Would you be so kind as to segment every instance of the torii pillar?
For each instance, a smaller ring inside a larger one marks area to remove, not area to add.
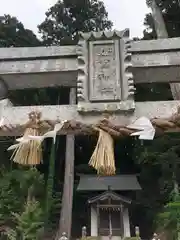
[[[129,41],[129,31],[126,30],[121,32],[113,31],[115,32],[82,34],[80,36],[80,41],[78,47],[78,71],[77,90],[78,110],[80,115],[88,117],[89,113],[92,117],[95,114],[101,115],[106,111],[113,113],[124,111],[126,112],[133,111],[135,107],[133,96],[134,94],[133,76],[129,68],[131,65],[131,54],[128,53]],[[72,214],[74,175],[73,176],[74,166],[74,149],[72,137],[67,136],[67,144],[70,140],[72,142],[66,150],[66,165],[61,214],[59,234],[57,240],[65,231],[69,239],[71,231]]]

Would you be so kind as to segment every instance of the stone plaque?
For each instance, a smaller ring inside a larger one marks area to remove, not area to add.
[[[80,40],[78,46],[78,69],[77,88],[78,110],[81,113],[96,112],[94,113],[125,111],[135,110],[134,97],[134,87],[133,76],[131,70],[131,55],[128,51],[130,43],[129,38],[129,32],[126,30],[119,32],[115,31],[111,32],[102,32],[83,34],[80,35]]]
[[[90,47],[89,45],[90,50],[89,67],[90,71],[89,72],[89,84],[90,88],[89,95],[89,100],[93,102],[116,101],[121,99],[120,73],[120,64],[118,67],[116,63],[119,62],[119,57],[118,44],[117,47],[114,45],[119,43],[118,42],[108,41],[107,40],[105,44],[103,41],[93,41],[95,42],[90,42]]]

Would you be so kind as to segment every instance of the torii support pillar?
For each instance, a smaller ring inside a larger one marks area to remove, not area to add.
[[[74,180],[74,162],[75,158],[74,154],[75,140],[74,135],[71,134],[66,136],[66,143],[65,164],[65,168],[64,183],[62,201],[62,205],[60,219],[60,223],[58,232],[57,236],[57,240],[62,236],[63,232],[65,232],[67,237],[69,239],[71,235],[72,215],[73,196]],[[70,99],[69,103],[71,104],[75,104],[76,102],[76,90],[77,89],[73,88],[70,91]]]

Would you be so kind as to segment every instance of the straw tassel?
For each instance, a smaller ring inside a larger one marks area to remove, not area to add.
[[[93,167],[93,168],[97,170],[97,174],[100,175],[114,175],[116,171],[115,165],[114,152],[114,144],[113,139],[110,134],[109,134],[101,129],[98,129],[99,133],[98,141],[95,149],[89,162],[89,165]]]
[[[31,166],[40,164],[42,159],[42,152],[41,141],[34,140],[30,140],[29,138],[29,140],[19,143],[15,149],[12,155],[11,159],[15,162],[19,164],[25,165],[29,165]],[[28,139],[28,135],[37,136],[41,135],[40,130],[40,123],[41,113],[37,112],[31,112],[29,115],[29,122],[25,125],[27,125],[27,127],[23,136],[24,139]]]

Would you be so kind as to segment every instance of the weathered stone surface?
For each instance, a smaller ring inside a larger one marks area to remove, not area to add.
[[[134,53],[139,52],[143,52],[145,53],[150,51],[155,52],[159,52],[166,51],[170,49],[173,51],[180,50],[180,39],[178,38],[163,38],[165,39],[147,40],[137,41],[131,42],[131,46],[130,51]]]
[[[101,115],[82,115],[78,113],[77,109],[77,105],[47,106],[42,106],[20,107],[7,107],[7,103],[0,103],[0,116],[5,118],[5,123],[14,125],[27,123],[28,119],[28,114],[32,111],[37,110],[42,112],[42,119],[47,120],[58,120],[56,119],[65,120],[72,120],[79,121],[86,124],[93,124],[102,119],[104,117]],[[113,113],[110,119],[114,124],[119,125],[124,124],[126,125],[131,123],[141,116],[145,116],[149,118],[159,117],[163,118],[169,117],[176,112],[177,108],[180,104],[180,101],[163,101],[161,102],[137,102],[136,105],[135,111],[133,112],[118,114]],[[1,130],[0,135],[20,135],[21,133],[16,131],[12,132],[2,132]],[[62,130],[59,134],[65,134]]]
[[[105,61],[104,66],[101,64],[91,64],[90,76],[88,76],[88,67],[86,59],[88,56],[88,46],[84,46],[84,53],[81,47],[72,46],[20,48],[0,48],[0,75],[7,85],[9,90],[28,88],[36,88],[60,86],[66,86],[73,87],[78,86],[78,96],[81,108],[82,103],[90,101],[94,104],[93,108],[96,108],[96,102],[103,96],[106,101],[114,101],[114,109],[120,108],[115,101],[132,101],[134,92],[134,83],[157,82],[180,82],[180,66],[179,62],[180,52],[180,38],[160,39],[156,40],[129,42],[127,35],[127,31],[119,33],[121,37],[125,34],[123,38],[118,39],[118,32],[114,33],[112,32],[107,36],[114,37],[116,44],[112,46],[112,40],[107,38],[104,34],[86,34],[85,39],[92,41],[91,52],[101,48],[106,41],[110,41],[108,46],[112,49],[112,56],[100,56],[96,54],[96,61],[100,62]],[[97,69],[104,71],[108,63],[112,67],[107,76],[100,74],[97,76]],[[95,85],[90,85],[90,92],[87,91],[88,81],[89,77],[97,79]],[[98,90],[101,81],[97,81],[98,77],[102,79],[103,84],[101,94]],[[95,35],[98,39],[99,45],[95,44]],[[122,59],[121,64],[118,65],[118,59]],[[113,74],[116,81],[112,84]],[[107,85],[106,77],[110,79]],[[117,54],[119,48],[121,54]],[[95,61],[91,57],[90,62]],[[111,59],[114,55],[115,60]],[[122,79],[120,83],[118,79]],[[123,87],[123,95],[122,92],[122,85]],[[134,76],[131,75],[133,71]],[[134,107],[132,103],[131,108]],[[108,87],[108,92],[106,91]]]
[[[170,67],[159,67],[153,68],[155,67],[141,68],[134,68],[133,71],[134,79],[139,81],[135,81],[136,84],[143,83],[153,83],[157,82],[162,83],[171,83],[180,82],[180,67],[178,66],[172,66]]]
[[[90,50],[89,63],[90,69],[89,76],[89,99],[91,102],[108,101],[112,101],[121,100],[121,88],[119,80],[120,68],[119,56],[115,54],[118,52],[118,45],[116,50],[115,47],[116,49],[114,42],[108,41],[95,41],[89,43],[89,52]],[[115,63],[119,63],[118,65]]]
[[[8,97],[8,87],[6,82],[0,77],[0,100],[7,99]]]
[[[77,71],[67,71],[65,72],[55,72],[43,73],[23,74],[17,74],[13,75],[13,74],[2,75],[2,77],[6,83],[8,87],[9,90],[22,89],[34,88],[51,87],[63,86],[66,87],[72,87],[70,86],[76,87]]]
[[[58,59],[43,59],[39,60],[13,61],[4,61],[0,62],[0,74],[4,74],[27,73],[36,73],[51,72],[55,72],[74,71],[76,68],[77,70],[76,60],[69,58],[60,58]]]
[[[77,61],[76,46],[54,46],[50,47],[41,47],[19,48],[0,48],[0,75],[7,85],[9,90],[31,88],[53,87],[56,86],[76,86],[77,72]]]
[[[76,46],[51,46],[49,47],[30,47],[4,48],[0,48],[0,59],[8,61],[6,60],[12,61],[14,58],[14,60],[27,59],[36,59],[41,58],[39,59],[49,58],[53,58],[71,56],[76,56]]]
[[[48,58],[67,57],[65,56],[71,57],[75,56],[74,57],[76,58],[77,54],[77,46],[53,46],[49,47],[26,47],[20,48],[22,47],[14,48],[0,48],[0,59],[8,61],[24,59],[35,59],[39,58],[42,59],[50,57]],[[156,51],[160,51],[169,50],[170,49],[175,51],[176,50],[180,49],[180,38],[165,38],[167,39],[147,40],[146,40],[131,42],[129,50],[131,52],[141,52]],[[120,32],[121,34],[120,36],[122,37],[122,32]]]
[[[85,34],[81,34],[78,51],[78,70],[77,89],[78,107],[78,111],[82,113],[95,112],[99,113],[111,109],[111,111],[122,111],[125,107],[126,111],[134,109],[134,103],[133,94],[134,96],[133,76],[129,67],[131,66],[131,54],[127,52],[129,46],[128,31],[127,30],[120,32],[106,32]],[[101,104],[106,103],[108,104]]]
[[[180,51],[174,51],[170,52],[159,52],[142,54],[134,54],[132,57],[132,62],[133,68],[140,67],[138,68],[147,67],[158,67],[175,66],[180,65],[179,58],[180,60]]]
[[[180,52],[180,43],[179,38],[171,38],[169,39],[162,39],[147,41],[132,42],[130,50],[132,54],[132,61],[134,80],[136,84],[141,83],[163,82],[170,83],[176,83],[180,82],[180,66],[179,62]]]

